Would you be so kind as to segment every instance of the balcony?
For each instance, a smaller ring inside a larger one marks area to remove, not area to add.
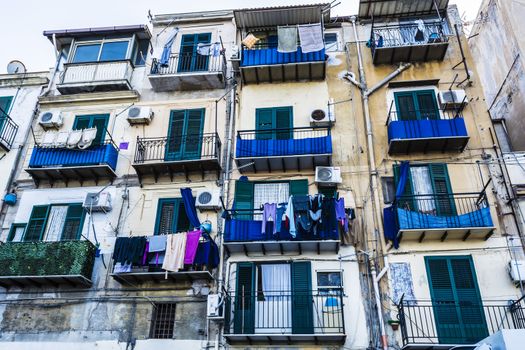
[[[284,82],[303,81],[324,80],[326,73],[326,57],[324,49],[316,52],[307,53],[303,53],[299,47],[296,52],[286,53],[278,52],[276,47],[270,47],[263,45],[257,45],[251,49],[243,48],[241,57],[240,68],[242,79],[245,84],[269,82]]]
[[[408,116],[400,115],[399,112],[390,110],[387,120],[389,149],[389,155],[417,153],[456,151],[461,153],[465,148],[468,142],[469,138],[464,120],[460,112],[456,111],[442,110],[422,111],[420,110],[411,112]]]
[[[372,26],[371,37],[368,44],[371,50],[374,64],[392,64],[402,62],[425,62],[444,59],[448,46],[448,38],[445,32],[445,28],[442,22],[427,22],[423,24],[424,30],[419,30],[418,25],[412,21],[411,23],[401,24],[395,24]]]
[[[70,63],[64,64],[64,70],[61,75],[60,83],[56,85],[58,90],[61,94],[73,94],[91,92],[116,91],[123,90],[132,90],[131,83],[131,78],[133,71],[133,66],[130,60],[123,60],[121,61],[95,62],[89,63]]]
[[[49,148],[36,145],[33,149],[29,163],[29,167],[25,169],[32,177],[37,184],[42,180],[47,180],[52,184],[57,181],[64,181],[67,185],[70,180],[82,182],[93,179],[98,185],[99,179],[108,179],[113,180],[116,176],[115,170],[118,158],[118,148],[112,140],[108,140],[100,144],[91,146],[87,149],[57,148]]]
[[[0,148],[1,148],[8,152],[12,147],[16,136],[18,131],[18,125],[8,116],[0,117]]]
[[[331,165],[332,150],[331,127],[299,127],[290,129],[275,129],[270,131],[250,130],[237,132],[236,151],[236,161],[240,173],[256,172],[289,171],[289,170],[300,171],[306,169],[314,170],[316,166],[327,166]]]
[[[439,194],[402,196],[398,198],[391,208],[393,213],[392,217],[385,215],[384,221],[385,233],[394,229],[398,240],[413,241],[421,243],[425,241],[467,240],[468,239],[487,240],[494,232],[495,228],[492,221],[489,205],[485,192],[475,193]]]
[[[187,179],[190,173],[201,172],[203,179],[206,171],[216,171],[218,176],[221,168],[219,159],[221,152],[221,142],[217,133],[207,133],[203,134],[190,134],[184,135],[180,138],[161,137],[153,138],[137,138],[137,144],[133,166],[137,173],[141,182],[144,176],[153,176],[156,183],[161,175],[168,175],[172,182],[174,174],[183,173]]]
[[[337,230],[333,231],[325,230],[321,227],[317,233],[303,231],[298,225],[298,231],[296,237],[291,236],[288,229],[282,225],[280,231],[273,235],[273,230],[274,222],[266,222],[265,233],[262,233],[262,211],[250,209],[244,210],[238,209],[228,211],[228,217],[226,220],[224,231],[224,245],[225,249],[228,254],[239,253],[243,253],[247,256],[251,254],[279,254],[283,255],[292,254],[315,253],[320,254],[324,252],[336,254],[339,252],[340,242],[340,238]],[[332,226],[337,227],[337,222],[334,222]]]
[[[20,287],[38,287],[67,285],[71,287],[89,287],[92,283],[91,279],[95,258],[96,248],[90,241],[80,241],[36,242],[10,242],[0,245],[0,284],[3,288]]]
[[[480,305],[473,305],[465,302],[461,303],[441,301],[437,302],[417,300],[406,301],[402,300],[398,306],[400,326],[403,348],[407,350],[414,349],[444,350],[459,349],[474,349],[479,341],[503,329],[525,329],[525,307],[523,298],[516,301],[487,301]]]
[[[255,345],[279,345],[302,344],[306,343],[328,345],[338,345],[343,344],[346,338],[344,325],[343,294],[342,290],[320,291],[272,291],[266,292],[260,291],[249,293],[240,292],[237,296],[235,292],[225,296],[225,321],[224,336],[229,345],[240,345],[244,344]]]
[[[224,55],[214,56],[205,56],[197,54],[187,54],[183,55],[177,54],[171,54],[168,64],[162,65],[157,59],[153,59],[151,71],[148,77],[153,89],[157,92],[188,90],[215,89],[224,88],[225,84],[226,68],[226,62]]]

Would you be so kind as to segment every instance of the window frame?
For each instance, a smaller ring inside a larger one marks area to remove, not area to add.
[[[172,228],[170,234],[175,234],[179,232],[184,232],[178,228],[179,213],[181,209],[181,204],[184,205],[182,197],[174,197],[170,198],[159,198],[157,206],[155,223],[154,230],[154,235],[163,235],[159,231],[160,227],[160,223],[162,214],[162,205],[165,203],[174,202],[174,210],[172,222]],[[185,231],[189,231],[192,229],[190,220],[187,218],[189,225],[188,229]],[[175,230],[172,229],[175,224]]]
[[[25,229],[20,242],[42,242],[44,237],[45,237],[47,225],[52,207],[57,206],[67,206],[69,213],[69,209],[71,206],[78,205],[82,208],[82,213],[80,219],[79,227],[76,236],[75,240],[79,240],[82,236],[83,227],[85,222],[86,212],[83,207],[83,203],[79,202],[73,203],[56,203],[40,205],[33,205],[32,211],[34,207],[47,207],[47,212],[43,222],[43,227],[42,231],[38,240],[32,241],[26,241],[27,228],[29,221],[31,221],[31,212],[28,223],[17,223],[17,225],[25,225]],[[66,221],[68,218],[66,212],[66,216],[64,221],[62,231],[58,240],[51,242],[72,241],[69,239],[64,241],[62,238],[64,234]],[[12,228],[14,224],[13,223]]]
[[[101,134],[99,140],[97,140],[98,136],[98,128],[97,131],[97,135],[93,141],[92,145],[101,145],[105,143],[108,132],[108,127],[110,119],[110,113],[99,113],[97,114],[87,114],[75,115],[73,123],[72,130],[79,130],[78,125],[79,121],[83,119],[88,119],[88,124],[87,128],[94,128],[93,124],[96,118],[100,118],[105,117],[105,124],[104,129]]]
[[[23,242],[23,237],[24,239],[25,232],[27,225],[27,223],[12,223],[8,233],[7,242]],[[19,241],[13,241],[13,240],[15,237],[17,228],[22,228],[25,230],[24,231],[21,236]]]
[[[71,44],[71,48],[67,62],[69,64],[81,64],[96,63],[111,62],[126,61],[124,60],[132,61],[131,54],[136,41],[135,34],[127,38],[108,38],[104,36],[100,39],[92,40],[81,41],[73,39]],[[103,47],[105,43],[110,43],[113,42],[127,42],[128,44],[125,56],[125,58],[116,60],[105,60],[101,61],[100,58],[102,53]],[[77,51],[78,46],[91,45],[96,45],[100,45],[96,61],[74,62]]]
[[[149,337],[151,339],[175,339],[176,314],[177,308],[177,303],[163,302],[155,303],[152,312],[152,316],[150,324],[150,328]],[[167,337],[155,336],[155,333],[158,323],[162,320],[158,320],[157,317],[159,314],[158,305],[168,305],[173,309],[173,313],[169,315],[174,319],[168,321],[172,321],[172,332],[171,337]]]
[[[276,107],[263,107],[255,109],[255,139],[266,140],[293,139],[294,137],[293,128],[294,130],[294,115],[293,106],[280,106]],[[288,117],[289,131],[276,131],[278,122],[277,115],[279,111],[288,111]],[[259,124],[260,114],[266,111],[270,111],[272,115],[271,116],[271,130],[260,129]],[[261,138],[262,135],[270,135],[270,138]],[[278,135],[285,136],[288,132],[288,137],[284,138],[279,137]]]
[[[401,89],[393,91],[392,100],[395,107],[396,117],[395,121],[410,121],[433,120],[443,120],[443,115],[441,110],[440,110],[437,98],[437,92],[435,88],[429,88],[421,87],[423,88],[416,87],[418,88],[406,89]],[[437,118],[434,119],[422,117],[418,97],[419,94],[431,94],[434,105]],[[402,119],[400,113],[401,113],[399,101],[399,97],[407,96],[410,95],[414,104],[414,119]]]
[[[325,47],[325,52],[336,52],[341,51],[340,46],[339,34],[338,32],[330,31],[325,31],[323,34],[324,45]],[[335,41],[330,48],[327,46],[326,35],[335,35]]]
[[[318,292],[325,291],[329,292],[326,294],[330,294],[330,291],[335,290],[339,291],[343,290],[344,286],[344,273],[343,275],[344,270],[330,269],[322,269],[318,270],[315,270],[316,284],[316,285]],[[319,273],[338,273],[340,278],[340,285],[338,286],[320,286],[318,276],[319,278]]]

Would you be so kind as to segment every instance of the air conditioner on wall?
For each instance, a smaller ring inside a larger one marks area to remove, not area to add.
[[[110,192],[103,191],[101,192],[96,192],[88,193],[85,198],[83,205],[89,212],[94,211],[92,212],[101,211],[111,211],[112,207],[111,198]]]
[[[335,106],[333,100],[330,100],[327,109],[317,109],[312,112],[310,118],[310,126],[326,126],[335,123],[336,119],[335,118]]]
[[[511,260],[508,264],[508,271],[511,278],[513,282],[517,285],[521,282],[525,282],[525,261],[519,260]]]
[[[196,198],[196,202],[195,206],[200,210],[216,210],[220,209],[221,205],[220,200],[220,195],[218,191],[203,190],[198,192]]]
[[[456,109],[467,103],[466,95],[465,90],[447,90],[445,91],[439,91],[438,96],[439,102],[442,109]]]
[[[318,185],[323,186],[333,186],[342,183],[341,172],[340,167],[329,167],[317,166],[315,172],[315,181]]]
[[[127,119],[130,124],[149,124],[153,118],[154,114],[150,107],[142,107],[132,106],[128,111]]]
[[[63,123],[63,119],[60,113],[44,112],[39,115],[38,122],[43,128],[59,128]]]

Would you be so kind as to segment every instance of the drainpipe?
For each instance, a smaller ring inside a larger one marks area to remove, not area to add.
[[[382,311],[379,288],[379,281],[385,275],[388,270],[388,260],[386,256],[386,243],[380,227],[381,217],[379,205],[380,202],[378,188],[378,174],[376,166],[373,133],[369,105],[369,96],[405,70],[411,66],[411,64],[402,64],[395,70],[373,87],[368,90],[367,86],[361,51],[356,26],[356,16],[351,17],[354,34],[354,38],[357,50],[359,77],[359,83],[353,74],[348,74],[346,78],[355,85],[360,88],[362,97],[364,119],[366,128],[371,189],[372,194],[371,199],[372,209],[374,213],[373,217],[374,227],[374,236],[379,236],[379,240],[382,252],[384,256],[384,269],[377,274],[376,268],[373,260],[369,259],[377,311],[377,315],[380,328],[382,346],[384,350],[388,350],[388,339],[385,328]]]

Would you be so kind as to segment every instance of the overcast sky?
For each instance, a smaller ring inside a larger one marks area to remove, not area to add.
[[[201,0],[192,1],[172,0],[89,0],[85,1],[65,0],[5,0],[0,13],[0,39],[2,50],[0,50],[0,74],[6,73],[6,67],[8,62],[14,59],[22,61],[29,71],[46,70],[53,65],[53,49],[51,43],[41,35],[44,30],[137,24],[148,24],[147,14],[149,9],[154,14],[201,11],[208,10],[287,5],[292,4],[302,4],[325,2],[320,0]],[[481,0],[450,0],[451,3],[457,3],[461,13],[468,19],[473,19],[476,15]],[[357,13],[358,0],[337,0],[342,3],[332,11],[332,15],[347,15]]]

